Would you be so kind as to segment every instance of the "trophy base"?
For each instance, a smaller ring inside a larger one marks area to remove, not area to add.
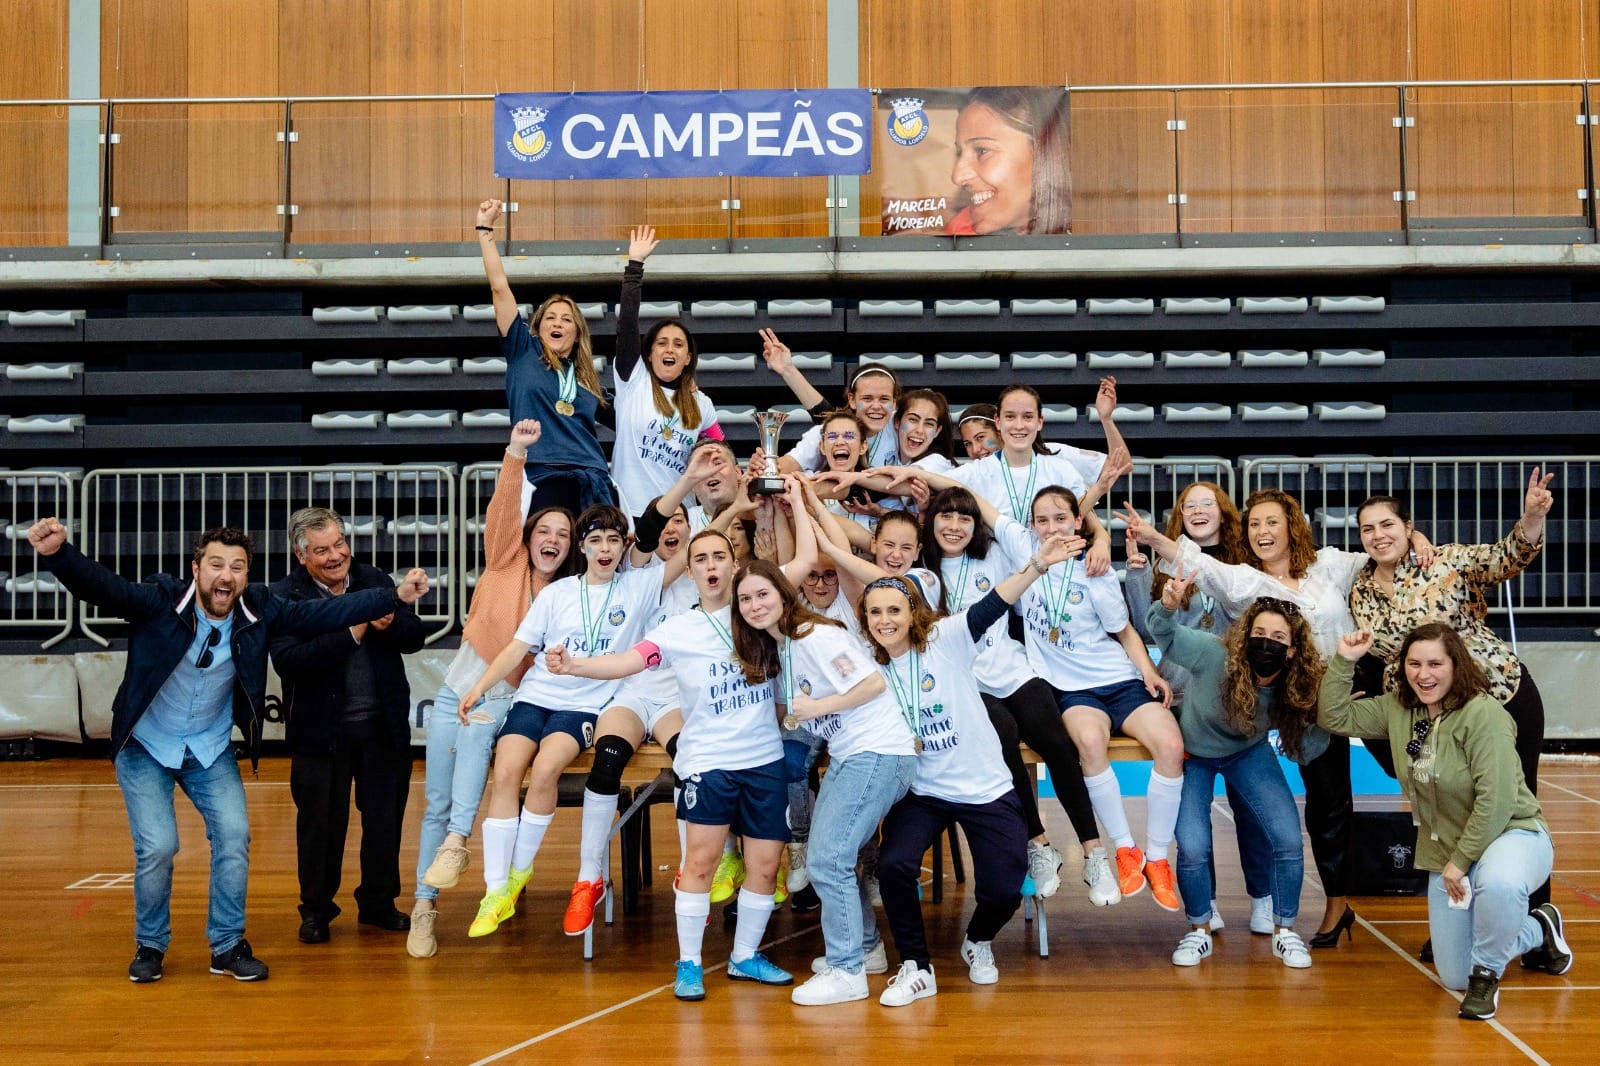
[[[785,481],[781,476],[763,475],[752,479],[749,484],[748,491],[750,495],[781,495],[785,490]]]

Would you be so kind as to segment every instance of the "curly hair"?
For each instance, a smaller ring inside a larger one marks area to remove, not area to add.
[[[1290,545],[1290,577],[1302,578],[1316,559],[1316,547],[1315,538],[1301,506],[1296,498],[1278,488],[1263,488],[1252,492],[1246,501],[1243,514],[1247,547],[1249,514],[1255,506],[1268,503],[1276,503],[1284,510]],[[1264,570],[1252,547],[1245,560],[1256,568]]]
[[[1438,641],[1453,664],[1453,680],[1449,690],[1440,700],[1443,713],[1455,711],[1480,694],[1488,692],[1489,687],[1487,677],[1455,630],[1441,622],[1430,622],[1417,627],[1405,636],[1397,659],[1403,669],[1409,651],[1414,644],[1423,641]],[[1407,680],[1397,687],[1396,695],[1402,705],[1413,712],[1425,709],[1424,705]]]
[[[769,581],[775,588],[783,605],[776,627],[789,639],[800,639],[809,635],[817,625],[839,626],[843,624],[810,609],[778,565],[768,560],[753,559],[737,572],[733,584],[735,601],[740,587],[748,577],[758,577]],[[735,649],[747,684],[756,685],[777,678],[780,672],[780,659],[776,640],[763,629],[756,629],[745,622],[737,607],[732,613],[732,632]]]
[[[1224,489],[1216,483],[1208,481],[1197,481],[1186,486],[1176,497],[1165,531],[1167,538],[1176,541],[1185,531],[1182,515],[1182,507],[1189,494],[1196,489],[1210,489],[1217,500],[1220,519],[1216,558],[1223,563],[1231,564],[1249,562],[1253,557],[1246,547],[1241,514]],[[1151,599],[1159,599],[1164,587],[1171,576],[1157,568],[1152,580]],[[1187,609],[1197,586],[1192,583],[1185,592],[1182,608]]]
[[[555,294],[546,298],[538,307],[531,318],[530,331],[537,343],[539,327],[544,316],[558,303],[567,303],[574,319],[576,336],[571,356],[574,364],[577,384],[595,396],[602,407],[607,406],[597,371],[594,365],[592,339],[587,322],[574,299],[562,294]],[[544,350],[541,343],[541,357],[550,371],[560,371],[560,361],[553,353]]]
[[[920,654],[926,651],[929,638],[939,617],[923,598],[916,582],[906,577],[888,577],[872,582],[863,593],[856,609],[861,631],[871,644],[875,660],[881,665],[886,665],[891,661],[891,657],[872,634],[869,626],[867,600],[870,593],[877,590],[894,590],[905,596],[910,606],[909,638],[912,649]]]
[[[1284,619],[1290,629],[1292,656],[1273,683],[1268,722],[1278,730],[1284,752],[1292,758],[1299,755],[1305,730],[1316,721],[1318,693],[1325,665],[1314,644],[1310,627],[1298,610],[1275,599],[1263,597],[1254,601],[1224,635],[1226,662],[1223,702],[1226,728],[1241,736],[1250,735],[1259,695],[1256,677],[1244,653],[1256,619],[1263,614],[1274,614]]]

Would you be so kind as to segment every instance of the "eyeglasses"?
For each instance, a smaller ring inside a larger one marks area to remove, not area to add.
[[[824,440],[829,443],[844,442],[855,442],[860,439],[859,435],[854,431],[847,431],[843,432],[829,432],[824,435]]]
[[[817,584],[830,585],[837,584],[838,580],[838,576],[837,571],[827,571],[825,572],[811,572],[804,578],[804,583],[809,584]]]
[[[1219,509],[1218,501],[1214,500],[1195,500],[1187,501],[1179,508],[1183,514],[1192,514],[1204,510],[1214,511]]]
[[[1413,726],[1413,739],[1408,742],[1405,749],[1409,758],[1414,762],[1418,759],[1421,754],[1424,743],[1431,731],[1433,724],[1433,718],[1425,717],[1415,722]]]
[[[1297,605],[1289,601],[1271,597],[1260,597],[1255,602],[1259,608],[1288,617],[1299,617],[1301,612]]]
[[[220,643],[222,630],[218,627],[211,627],[204,643],[201,654],[197,658],[195,665],[198,669],[206,669],[212,664],[214,657],[213,651]]]

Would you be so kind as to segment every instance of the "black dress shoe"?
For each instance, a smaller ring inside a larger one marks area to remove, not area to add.
[[[410,930],[411,926],[410,916],[391,906],[387,911],[365,912],[358,915],[358,923],[373,926],[384,930],[396,932],[405,932]]]
[[[313,917],[304,919],[299,929],[298,937],[301,942],[309,944],[315,944],[328,942],[331,934],[328,922],[322,919]]]

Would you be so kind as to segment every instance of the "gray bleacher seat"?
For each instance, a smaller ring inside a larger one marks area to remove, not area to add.
[[[453,321],[457,313],[456,305],[398,305],[387,308],[387,317],[391,322],[406,323],[447,323]]]
[[[473,375],[502,375],[506,372],[507,366],[506,360],[500,356],[482,356],[478,357],[468,357],[462,361],[462,370],[464,374]]]
[[[1053,424],[1066,424],[1075,423],[1077,419],[1077,410],[1075,406],[1067,404],[1041,404],[1041,420],[1046,423]]]
[[[607,305],[603,302],[587,302],[577,304],[578,313],[588,322],[604,321],[607,313]]]
[[[1059,351],[1029,350],[1012,352],[1010,360],[1012,369],[1068,370],[1075,369],[1077,362],[1077,356],[1074,352]]]
[[[1318,507],[1313,510],[1313,520],[1327,530],[1358,530],[1358,507]]]
[[[811,414],[805,407],[796,404],[776,405],[773,409],[787,414],[786,426],[792,424],[809,423],[813,421]]]
[[[922,354],[911,352],[864,352],[860,358],[860,367],[878,366],[897,371],[922,369],[925,361]]]
[[[1380,296],[1347,296],[1319,296],[1314,298],[1315,309],[1321,313],[1374,313],[1384,311],[1386,304],[1385,298]]]
[[[824,298],[785,298],[769,300],[766,310],[769,317],[830,317],[833,311],[832,300]]]
[[[17,434],[63,434],[75,432],[85,424],[85,416],[78,414],[36,414],[25,416],[14,416],[6,419],[5,428],[8,433]]]
[[[792,362],[797,369],[810,371],[831,369],[833,362],[832,352],[822,351],[799,352],[792,352]]]
[[[458,360],[448,357],[407,357],[387,360],[386,371],[393,376],[451,376],[455,371]]]
[[[386,521],[384,527],[384,532],[391,536],[411,536],[448,535],[451,527],[448,516],[432,515],[403,515]]]
[[[698,368],[703,371],[737,372],[754,370],[757,364],[758,356],[753,353],[702,353],[698,359]]]
[[[1377,421],[1386,418],[1386,407],[1381,404],[1363,401],[1319,402],[1313,406],[1319,421]]]
[[[751,405],[727,405],[717,407],[717,415],[719,424],[723,425],[738,424],[754,424],[755,408]]]
[[[312,363],[312,374],[317,377],[339,377],[378,376],[381,361],[375,358],[369,359],[333,359],[317,360]]]
[[[383,316],[384,308],[376,306],[335,306],[331,307],[314,307],[312,313],[312,321],[321,324],[358,324],[377,323]]]
[[[10,311],[6,313],[7,324],[13,328],[69,328],[87,316],[85,310],[44,310]]]
[[[5,591],[12,595],[52,595],[65,592],[65,587],[53,573],[45,571],[30,571],[7,578],[5,582]]]
[[[462,317],[464,321],[479,322],[496,322],[496,317],[493,303],[467,305],[462,308]],[[534,305],[530,303],[518,303],[518,312],[525,317],[531,317]],[[603,318],[604,304],[600,304],[601,312]],[[582,309],[584,305],[580,305],[580,313],[584,313]]]
[[[1276,314],[1303,313],[1309,308],[1309,301],[1304,297],[1240,297],[1237,302],[1241,314]]]
[[[1199,315],[1210,314],[1228,314],[1231,308],[1231,301],[1225,297],[1179,297],[1162,299],[1162,311],[1168,315],[1191,314]]]
[[[1155,410],[1152,406],[1145,404],[1119,404],[1115,408],[1113,414],[1114,420],[1119,423],[1148,423],[1155,421]],[[1087,418],[1091,422],[1096,423],[1100,421],[1099,414],[1093,405],[1087,405],[1085,409]]]
[[[379,531],[379,522],[377,518],[372,516],[346,518],[342,526],[347,537],[368,537],[373,536]]]
[[[4,375],[6,380],[24,382],[59,381],[72,381],[83,372],[84,364],[80,362],[48,362],[50,363],[4,364]]]
[[[467,572],[465,580],[465,587],[470,590],[475,588],[481,576],[482,568],[475,568]]]
[[[1232,410],[1226,405],[1212,402],[1164,403],[1161,408],[1163,420],[1167,422],[1226,422],[1232,419]]]
[[[1088,369],[1136,369],[1154,367],[1154,353],[1146,351],[1126,350],[1100,350],[1086,352]]]
[[[682,316],[682,301],[644,301],[640,303],[639,312],[640,319],[678,318]]]
[[[755,300],[698,300],[691,303],[690,312],[693,317],[709,319],[718,318],[755,318],[757,311],[757,304]]]
[[[996,299],[940,299],[935,301],[935,316],[941,317],[998,316],[1001,303]]]
[[[481,536],[485,531],[487,526],[486,522],[487,516],[483,513],[468,518],[465,522],[465,531],[472,536]]]
[[[390,429],[446,429],[454,425],[456,418],[455,410],[435,409],[409,410],[389,413],[384,420]]]
[[[1359,475],[1366,476],[1386,474],[1389,470],[1389,464],[1368,453],[1320,453],[1313,457],[1321,464],[1322,471],[1329,475]]]
[[[1154,309],[1154,300],[1147,298],[1089,298],[1087,302],[1088,313],[1092,315],[1145,315],[1152,314]]]
[[[1283,349],[1240,349],[1239,354],[1241,368],[1267,368],[1300,367],[1307,365],[1309,357],[1307,352]]]
[[[1231,354],[1225,351],[1215,350],[1168,350],[1162,352],[1163,365],[1170,369],[1207,369],[1226,368],[1231,365]]]
[[[1369,368],[1382,366],[1386,360],[1386,354],[1383,350],[1361,349],[1316,349],[1313,354],[1319,367],[1340,368]]]
[[[312,414],[311,424],[314,429],[335,430],[373,430],[378,428],[384,412],[371,410],[346,410]]]
[[[1060,298],[1021,298],[1011,300],[1009,307],[1012,316],[1070,316],[1076,314],[1078,302],[1074,299]]]
[[[464,428],[502,428],[510,426],[509,409],[482,409],[463,412],[461,419]]]
[[[597,374],[604,374],[607,364],[607,359],[603,356],[595,356],[593,359],[595,369]]]
[[[939,370],[971,371],[976,370],[999,370],[1001,360],[998,352],[970,351],[935,352],[935,367]]]
[[[1241,402],[1239,406],[1239,414],[1241,421],[1272,421],[1289,422],[1305,421],[1309,416],[1308,408],[1302,404],[1286,402]]]
[[[924,311],[924,306],[921,300],[902,299],[898,300],[880,299],[860,300],[858,311],[859,317],[921,317]]]

